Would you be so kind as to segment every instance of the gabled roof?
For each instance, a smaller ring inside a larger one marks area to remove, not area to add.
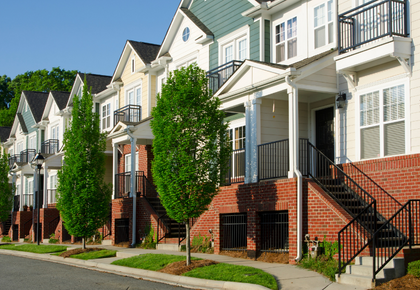
[[[17,113],[16,115],[21,127],[22,131],[22,132],[27,133],[28,131],[28,130],[24,121],[23,117],[21,113]]]
[[[27,102],[28,102],[31,111],[36,123],[40,121],[48,98],[48,93],[40,92],[27,91],[23,91],[22,94],[24,94]]]
[[[110,84],[111,78],[113,77],[103,75],[93,74],[87,73],[89,74],[82,73],[78,73],[78,76],[81,78],[82,84],[86,75],[86,79],[87,85],[90,90],[91,87],[91,94],[96,94],[106,89],[107,89],[106,85]]]
[[[189,10],[186,8],[181,7],[180,9],[195,25],[207,35],[212,35],[213,37],[213,33]]]
[[[70,92],[55,91],[51,91],[50,93],[53,97],[59,109],[59,110],[63,110],[65,108],[69,98],[70,94]]]
[[[10,135],[11,129],[11,127],[4,127],[0,126],[0,142],[6,142]]]
[[[160,49],[160,45],[152,44],[151,43],[139,42],[131,40],[127,40],[120,57],[111,80],[113,82],[120,80],[122,73],[130,55],[133,49],[137,55],[143,63],[145,65],[150,64],[156,57]]]

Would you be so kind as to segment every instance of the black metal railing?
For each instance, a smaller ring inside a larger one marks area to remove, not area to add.
[[[285,253],[289,252],[289,228],[288,211],[282,211],[280,212],[269,212],[260,214],[261,236],[261,252],[266,252]]]
[[[17,211],[19,211],[20,207],[20,197],[19,195],[15,195],[14,198],[14,206],[13,210],[16,212]]]
[[[24,163],[28,163],[31,162],[36,154],[36,150],[34,149],[28,149],[21,151],[20,156],[20,162]]]
[[[115,175],[115,198],[126,198],[131,197],[130,190],[131,192],[131,172],[123,172],[125,173],[120,173]],[[137,196],[141,196],[144,191],[144,181],[143,183],[144,172],[142,171],[136,171],[135,180],[135,189]]]
[[[57,139],[49,139],[41,143],[41,153],[44,154],[53,154],[59,151],[59,140]]]
[[[258,145],[258,179],[261,180],[286,177],[288,176],[289,166],[289,139],[284,139],[286,140],[281,140]]]
[[[231,214],[221,215],[221,228],[222,232],[221,243],[221,251],[247,251],[247,213],[244,214]]]
[[[244,182],[245,178],[245,152],[246,154],[245,148],[241,148],[243,149],[237,149],[232,151],[232,154],[230,158],[229,164],[229,168],[225,178],[225,183],[222,185],[230,185],[234,183],[240,183]]]
[[[33,206],[34,205],[33,200],[34,199],[33,196],[35,195],[31,194],[23,194],[23,205],[29,206]]]
[[[308,150],[308,146],[309,140],[305,138],[300,138],[299,141],[299,169],[302,175],[308,177],[309,175],[309,165]]]
[[[47,204],[52,204],[57,203],[57,189],[48,189],[47,192],[47,200],[48,198]]]
[[[406,0],[374,0],[343,13],[338,16],[338,24],[339,54],[344,53],[355,49],[365,44],[376,40],[386,36],[400,36],[404,37],[408,36],[407,23],[407,5]]]
[[[207,76],[209,79],[209,90],[210,88],[214,94],[229,78],[242,64],[244,62],[235,60],[224,64],[214,69],[210,70],[207,72]]]
[[[114,127],[119,121],[124,122],[137,123],[141,121],[141,106],[139,105],[127,105],[115,111],[114,112]]]
[[[21,155],[19,154],[14,154],[16,155],[11,155],[8,160],[9,162],[9,167],[11,167],[15,164],[13,163],[17,163],[21,162]]]

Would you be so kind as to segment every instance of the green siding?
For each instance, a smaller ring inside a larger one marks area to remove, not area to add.
[[[255,21],[250,27],[250,59],[259,61],[260,59],[260,35],[259,31],[260,27],[260,21]]]
[[[32,114],[30,110],[26,111],[28,112],[23,112],[22,115],[23,118],[29,134],[37,130],[36,128],[32,128],[33,125],[35,125],[35,121]]]
[[[271,52],[270,47],[270,21],[268,20],[264,20],[264,27],[265,25],[264,32],[264,38],[265,36],[264,43],[264,54],[265,62],[270,62],[270,58]]]
[[[209,60],[210,69],[214,68],[218,66],[218,39],[246,25],[252,26],[255,25],[253,19],[246,17],[244,17],[240,14],[254,6],[246,0],[224,1],[217,0],[207,1],[200,1],[194,1],[190,9],[193,14],[200,19],[201,22],[206,25],[206,27],[210,29],[214,35],[214,43],[210,45]],[[254,46],[253,42],[256,38],[251,36],[251,43],[250,47]],[[256,54],[251,49],[251,53]]]

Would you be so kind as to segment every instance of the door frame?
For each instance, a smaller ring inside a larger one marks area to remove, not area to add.
[[[336,163],[337,155],[336,149],[337,149],[336,143],[337,131],[338,133],[337,127],[336,116],[335,101],[334,104],[326,105],[311,109],[311,124],[310,129],[311,127],[310,140],[309,140],[315,147],[317,146],[316,141],[316,111],[317,111],[332,107],[333,108],[333,112],[334,132],[334,158],[333,162]]]

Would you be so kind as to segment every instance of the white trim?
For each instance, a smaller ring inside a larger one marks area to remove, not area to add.
[[[238,45],[239,41],[244,39],[245,37],[247,40],[247,55],[245,59],[249,59],[250,57],[250,29],[249,25],[246,25],[222,37],[218,40],[219,48],[218,46],[219,54],[218,60],[219,62],[219,66],[225,63],[224,58],[224,47],[231,43],[232,43],[233,47],[233,60],[235,60],[235,57],[238,52]]]
[[[130,60],[130,68],[131,74],[134,74],[136,70],[135,67],[136,67],[135,64],[135,55],[134,53]]]
[[[321,106],[311,109],[311,121],[310,134],[308,134],[309,142],[310,142],[316,146],[317,146],[316,141],[316,111],[317,111],[332,107],[334,116],[333,115],[334,128],[335,132],[334,133],[334,159],[338,158],[336,152],[337,146],[336,142],[337,138],[336,132],[337,134],[336,126],[337,122],[336,121],[336,113],[335,102],[334,104]]]
[[[126,86],[124,86],[124,98],[125,102],[123,106],[125,106],[129,104],[128,99],[128,93],[129,91],[133,91],[134,99],[136,98],[135,91],[136,88],[140,86],[143,87],[143,80],[144,79],[140,78],[139,79],[131,83]]]

